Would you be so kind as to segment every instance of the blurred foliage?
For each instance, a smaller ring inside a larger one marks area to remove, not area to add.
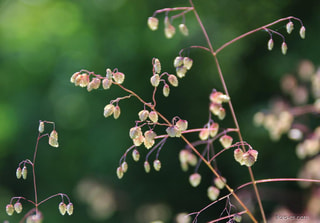
[[[49,147],[45,139],[41,142],[36,166],[39,195],[40,199],[58,192],[64,192],[70,195],[75,205],[74,216],[60,216],[58,209],[59,200],[55,199],[41,206],[46,222],[146,222],[155,215],[169,223],[176,213],[197,211],[209,203],[205,190],[212,179],[205,167],[199,168],[207,178],[200,188],[194,189],[187,183],[189,173],[182,173],[177,158],[179,150],[185,146],[178,140],[169,140],[160,155],[163,167],[159,173],[145,174],[142,162],[135,163],[128,157],[129,171],[122,180],[118,180],[115,173],[120,158],[131,143],[128,134],[129,128],[133,126],[138,112],[142,107],[134,99],[121,102],[122,114],[119,120],[105,119],[102,114],[104,105],[116,97],[124,95],[119,89],[113,88],[108,91],[95,91],[88,93],[83,89],[75,88],[69,81],[72,74],[83,68],[103,74],[106,68],[117,68],[126,74],[125,86],[135,91],[147,100],[151,100],[152,89],[148,81],[152,73],[151,57],[159,57],[164,71],[174,72],[172,61],[181,49],[193,45],[204,45],[205,41],[192,13],[187,14],[186,21],[191,36],[185,38],[178,34],[171,40],[164,39],[162,22],[157,32],[151,32],[146,25],[147,17],[161,7],[188,6],[188,1],[120,0],[78,0],[74,1],[52,0],[1,0],[0,5],[0,146],[0,222],[6,219],[16,223],[19,216],[7,217],[4,210],[11,197],[21,195],[33,197],[32,181],[21,182],[15,179],[15,170],[21,160],[32,157],[37,135],[38,119],[54,121],[60,138],[60,146],[57,150]],[[288,15],[293,15],[302,19],[307,29],[307,40],[301,40],[296,32],[287,37],[288,55],[282,57],[280,49],[281,39],[275,39],[275,49],[269,53],[267,49],[268,34],[261,32],[244,39],[225,49],[219,57],[245,139],[260,151],[259,160],[253,169],[257,178],[270,177],[295,177],[300,164],[294,153],[294,144],[283,138],[279,143],[271,143],[265,130],[255,128],[252,124],[252,115],[267,105],[268,99],[279,92],[279,80],[284,73],[294,70],[299,60],[308,59],[319,65],[319,14],[320,6],[317,1],[262,1],[216,1],[194,0],[196,6],[215,48],[243,33]],[[177,89],[172,89],[170,97],[166,99],[159,95],[158,100],[159,110],[170,118],[177,115],[188,120],[191,127],[201,127],[208,119],[208,96],[213,88],[222,89],[212,58],[201,50],[190,50],[189,56],[194,59],[194,66]],[[225,153],[217,163],[232,185],[239,185],[250,180],[246,168],[241,168]],[[273,187],[283,186],[281,190],[290,189],[300,191],[295,185],[282,183]],[[200,216],[200,222],[210,218],[215,210],[211,209]],[[281,201],[274,200],[267,207],[268,214]],[[221,123],[226,127],[233,126],[230,118]],[[274,27],[280,31],[285,31],[285,24],[280,24]]]

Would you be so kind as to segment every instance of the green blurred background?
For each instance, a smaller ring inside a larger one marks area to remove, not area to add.
[[[193,189],[188,182],[188,174],[181,171],[177,155],[184,145],[180,140],[169,140],[159,155],[163,166],[160,172],[144,173],[142,160],[136,164],[128,156],[129,170],[121,181],[116,178],[116,171],[120,157],[131,144],[128,133],[137,118],[137,112],[143,108],[134,98],[120,102],[122,113],[118,121],[103,118],[103,107],[111,100],[126,94],[114,86],[109,91],[99,90],[88,93],[85,89],[75,87],[69,81],[72,74],[82,68],[104,74],[106,68],[117,68],[126,74],[125,86],[150,101],[152,92],[149,80],[152,73],[152,57],[159,57],[164,71],[175,72],[171,63],[181,49],[193,45],[205,45],[205,41],[192,13],[187,14],[186,21],[190,34],[188,38],[177,33],[172,40],[167,40],[163,33],[163,14],[159,15],[160,23],[159,31],[151,32],[145,23],[155,10],[167,7],[188,6],[188,0],[165,1],[145,0],[128,1],[96,0],[0,0],[0,6],[0,164],[0,221],[18,222],[19,215],[8,217],[5,212],[5,206],[13,195],[33,198],[31,173],[28,180],[23,181],[15,179],[15,171],[20,161],[32,157],[37,135],[38,120],[54,121],[59,135],[60,148],[54,149],[49,146],[46,139],[41,140],[36,165],[39,200],[58,192],[68,193],[75,206],[74,216],[61,216],[58,212],[59,198],[51,200],[41,206],[45,222],[147,222],[158,219],[171,222],[176,213],[197,211],[209,203],[205,192],[212,178],[204,166],[199,167],[205,179],[199,188]],[[295,177],[302,164],[295,156],[294,144],[284,137],[277,143],[271,142],[266,131],[253,126],[252,117],[255,112],[266,107],[269,99],[280,93],[279,80],[284,73],[295,71],[300,59],[308,59],[319,65],[319,38],[320,6],[318,1],[267,1],[263,0],[219,1],[195,0],[196,6],[215,48],[243,33],[285,16],[293,15],[302,19],[307,29],[305,41],[298,36],[299,24],[295,22],[296,28],[293,34],[287,36],[288,54],[283,56],[280,49],[281,39],[275,36],[275,49],[269,53],[267,49],[268,34],[261,32],[244,39],[225,49],[219,57],[245,140],[251,143],[259,152],[259,161],[253,169],[257,179],[269,177]],[[190,128],[200,127],[208,121],[208,97],[213,87],[222,90],[213,61],[208,53],[195,49],[186,53],[194,60],[194,66],[180,82],[179,87],[172,89],[168,99],[158,94],[158,109],[170,119],[177,115],[188,120]],[[230,155],[224,154],[217,164],[232,185],[239,185],[250,180],[246,168],[239,168]],[[200,217],[199,223],[220,215],[224,203],[203,213]],[[292,190],[303,195],[309,191],[301,191],[295,184],[277,183],[272,186],[279,190]],[[271,200],[265,202],[267,214],[277,206],[287,201]],[[221,123],[224,127],[233,127],[228,113],[226,120]],[[278,31],[285,33],[285,22],[274,27]],[[24,214],[30,206],[24,205]],[[196,140],[196,135],[189,138]]]

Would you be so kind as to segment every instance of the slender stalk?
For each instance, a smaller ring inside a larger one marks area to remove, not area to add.
[[[239,215],[241,215],[245,213],[245,211],[244,211],[237,213],[233,214],[223,217],[220,218],[209,222],[207,223],[212,223],[219,222],[219,221],[233,217],[238,214]]]
[[[217,178],[221,178],[220,174],[217,173],[217,172],[212,166],[209,161],[206,160],[195,148],[182,134],[181,137],[188,145],[197,155],[197,156],[201,158],[204,162]],[[162,114],[155,110],[154,106],[151,105],[147,103],[138,95],[132,91],[126,88],[120,84],[116,84],[120,87],[125,91],[129,93],[135,97],[141,102],[149,107],[153,110],[157,112],[160,117],[169,125],[171,125],[171,124]],[[256,223],[258,222],[250,211],[240,199],[234,192],[234,191],[227,183],[225,186],[228,190],[235,198],[239,203],[246,211],[249,216],[252,220],[252,221]]]
[[[217,52],[220,52],[218,51],[214,51],[212,44],[209,38],[206,30],[196,10],[192,1],[193,0],[189,0],[189,1],[191,5],[194,9],[194,13],[197,20],[205,37],[207,43],[210,49],[211,53],[214,58],[217,68],[220,79],[223,86],[224,91],[227,96],[229,96],[228,90],[226,85],[220,65],[220,64],[217,57]],[[249,172],[252,184],[253,184],[254,189],[257,199],[260,210],[263,220],[264,223],[267,223],[266,219],[260,196],[258,189],[256,185],[253,173],[251,167],[248,167]],[[243,138],[240,129],[234,110],[231,100],[230,99],[229,104],[230,109],[233,119],[235,125],[238,130],[238,135],[240,142],[243,142]],[[243,35],[231,41],[219,48],[221,50],[225,47],[242,38],[248,35],[261,29],[263,29],[276,23],[277,22],[275,22],[263,27],[259,28],[253,31],[252,31],[245,35]],[[245,152],[245,150],[246,150],[244,146],[242,146]]]
[[[258,189],[256,185],[254,175],[251,167],[248,167],[249,172],[251,180],[253,184],[254,189],[257,199],[259,207],[263,220],[264,223],[266,223],[267,222],[260,196]],[[226,95],[230,97],[228,92],[227,88],[222,72],[219,62],[217,58],[216,54],[213,54],[216,64],[221,82],[222,84]],[[233,119],[235,125],[238,130],[238,135],[240,142],[243,142],[243,138],[240,129],[240,127],[237,120],[231,100],[229,102],[229,106]],[[243,144],[242,143],[242,147],[245,152],[246,150]]]
[[[36,181],[35,168],[35,164],[38,147],[38,144],[41,137],[40,135],[41,133],[39,132],[37,139],[37,140],[34,153],[32,165],[33,177],[34,190],[35,202],[34,200],[35,205],[36,213],[38,213],[38,203],[37,188]]]
[[[254,33],[258,31],[264,30],[271,26],[276,24],[280,22],[292,19],[298,20],[301,24],[302,25],[303,25],[300,19],[297,18],[292,16],[290,16],[288,17],[279,19],[273,22],[266,25],[250,31],[239,36],[224,44],[214,52],[217,54],[226,47],[239,40]]]
[[[199,153],[197,149],[195,149],[193,145],[182,135],[181,136],[181,137],[189,146],[197,156],[201,158],[202,160],[208,167],[217,178],[221,178],[220,174],[217,173],[217,172],[212,166],[209,161],[208,161]],[[256,223],[258,222],[255,218],[251,212],[241,200],[235,193],[233,189],[227,184],[225,184],[225,186],[230,193],[246,211],[249,216],[252,220],[252,221]]]
[[[305,182],[316,183],[320,183],[320,180],[313,179],[299,178],[271,178],[273,179],[267,179],[257,180],[256,179],[255,184],[267,183],[272,182]],[[238,187],[236,190],[239,190],[249,185],[253,184],[253,182],[248,182]]]

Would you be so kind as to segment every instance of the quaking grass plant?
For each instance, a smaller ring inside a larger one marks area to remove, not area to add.
[[[58,148],[59,146],[58,138],[58,134],[55,128],[55,123],[50,121],[39,121],[38,135],[34,152],[32,162],[29,158],[20,162],[16,170],[16,175],[17,179],[26,180],[28,175],[28,166],[31,167],[32,173],[33,184],[34,192],[34,200],[30,199],[23,196],[16,196],[11,198],[10,202],[6,206],[6,213],[11,217],[15,212],[19,214],[23,212],[23,207],[22,203],[27,202],[33,205],[34,207],[24,214],[24,215],[19,222],[22,223],[24,222],[29,223],[41,223],[44,217],[42,213],[39,209],[39,206],[48,201],[56,197],[60,197],[61,201],[58,205],[58,209],[61,215],[67,214],[72,216],[74,207],[69,198],[67,194],[63,193],[58,193],[50,196],[42,200],[38,199],[38,192],[36,176],[36,159],[38,151],[38,147],[39,141],[43,138],[48,138],[48,143],[51,147]],[[53,126],[50,133],[45,131],[46,130],[45,125]],[[64,202],[67,201],[67,204]]]
[[[206,41],[207,46],[193,45],[181,50],[173,61],[174,72],[164,71],[158,58],[152,58],[152,74],[150,78],[150,83],[153,87],[151,101],[146,100],[132,90],[124,86],[125,74],[117,69],[106,68],[106,74],[101,75],[84,69],[74,73],[71,78],[71,82],[90,91],[101,88],[108,90],[114,87],[120,87],[127,95],[114,99],[104,107],[103,116],[108,117],[112,116],[117,120],[121,114],[120,102],[124,100],[135,98],[141,103],[141,109],[137,114],[137,118],[129,132],[129,136],[132,141],[132,146],[127,149],[121,158],[116,172],[119,179],[123,178],[128,169],[128,155],[131,155],[134,161],[140,161],[140,151],[147,148],[148,152],[144,159],[144,169],[148,174],[152,167],[157,171],[161,170],[160,152],[164,148],[167,141],[176,138],[185,141],[186,147],[180,151],[179,158],[182,168],[185,172],[190,166],[194,168],[194,173],[190,175],[189,180],[192,187],[197,187],[201,182],[202,177],[198,170],[201,164],[206,166],[212,173],[214,177],[212,184],[208,186],[207,193],[212,202],[199,211],[186,215],[181,222],[189,222],[192,217],[193,222],[197,222],[199,216],[202,212],[220,201],[226,201],[226,207],[220,216],[212,216],[211,223],[223,220],[230,222],[257,222],[268,222],[259,191],[259,184],[271,182],[289,181],[308,182],[320,182],[320,180],[301,178],[255,179],[253,166],[258,160],[258,149],[245,140],[239,126],[237,116],[233,107],[232,98],[229,94],[219,59],[220,52],[234,43],[250,35],[263,31],[268,35],[267,49],[271,50],[275,47],[274,36],[279,36],[282,40],[281,51],[285,56],[288,48],[285,36],[292,33],[295,26],[299,25],[299,35],[304,40],[306,30],[301,20],[293,16],[282,18],[243,34],[227,42],[215,50],[192,0],[189,0],[189,6],[185,7],[166,8],[157,10],[148,18],[147,23],[151,31],[157,31],[159,23],[159,17],[164,16],[164,33],[166,38],[171,39],[176,33],[175,21],[180,19],[179,30],[183,35],[188,36],[189,32],[185,19],[186,13],[193,13]],[[171,89],[180,85],[187,74],[192,72],[193,61],[191,56],[186,56],[185,52],[195,48],[209,52],[215,65],[221,82],[221,86],[212,85],[213,89],[209,96],[209,120],[203,126],[190,128],[187,121],[182,117],[167,117],[157,108],[157,101],[159,93],[169,98]],[[223,174],[223,170],[218,169],[217,165],[220,155],[233,149],[234,160],[242,166],[246,166],[251,180],[241,185],[230,185],[227,178]],[[253,188],[258,207],[260,213],[254,213],[252,209],[246,205],[242,198],[237,194],[241,190],[248,189]],[[219,121],[224,119],[227,114],[233,118],[233,126],[220,126]],[[281,33],[272,27],[286,24],[286,33]],[[187,137],[191,134],[198,134],[200,140],[192,142]],[[221,190],[225,188],[228,192],[224,196],[220,195]],[[155,154],[155,160],[150,160],[151,154]],[[218,141],[219,147],[212,145]],[[231,197],[235,202],[230,202]],[[215,90],[222,87],[222,90]]]

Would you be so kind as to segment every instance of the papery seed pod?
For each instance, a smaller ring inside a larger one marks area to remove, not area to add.
[[[272,50],[274,46],[274,42],[272,38],[270,38],[267,45],[268,46],[268,50],[271,51]]]
[[[87,86],[87,91],[90,92],[93,90],[93,84],[94,83],[90,82],[89,83]]]
[[[65,207],[67,207],[65,203],[64,202],[60,202],[58,208],[61,215],[65,215],[65,214],[67,210],[67,208]]]
[[[208,139],[210,132],[208,128],[204,128],[199,132],[199,136],[200,140],[204,141]]]
[[[134,139],[139,137],[143,135],[142,134],[141,128],[136,126],[137,127],[132,127],[129,132],[129,135],[131,139]]]
[[[98,89],[100,87],[101,81],[99,78],[95,77],[95,79],[94,77],[90,83],[92,83],[93,90],[94,89]]]
[[[195,174],[191,174],[189,177],[189,181],[190,183],[193,187],[197,187],[200,183],[201,181],[201,175],[198,173],[193,173]]]
[[[144,136],[140,135],[140,136],[134,139],[133,140],[134,145],[138,147],[139,146],[143,143],[144,143],[144,139],[145,141]]]
[[[161,70],[161,64],[159,59],[158,58],[154,58],[153,63],[153,65],[154,73],[159,74],[160,74]]]
[[[181,78],[185,77],[186,71],[187,73],[187,68],[183,66],[179,67],[176,68],[176,73],[179,78]]]
[[[241,164],[242,166],[243,164],[243,153],[242,149],[238,148],[234,150],[234,156],[235,160]]]
[[[179,119],[181,120],[177,121],[175,125],[179,128],[180,131],[184,131],[187,130],[188,126],[188,121],[186,120]]]
[[[113,76],[113,73],[110,68],[107,68],[106,71],[106,77],[108,80],[112,80]]]
[[[214,183],[217,188],[222,189],[224,188],[226,183],[226,179],[225,178],[220,176],[221,177],[218,177],[214,179]]]
[[[26,180],[27,178],[27,168],[25,165],[22,169],[22,173],[21,174],[23,179]]]
[[[287,45],[284,41],[281,46],[281,50],[283,55],[285,55],[287,53],[287,49],[288,49]]]
[[[20,179],[22,175],[22,170],[20,166],[16,169],[16,175],[17,179]]]
[[[122,179],[124,175],[124,172],[121,166],[119,166],[116,171],[118,179]]]
[[[181,33],[185,36],[188,36],[189,34],[189,33],[188,29],[186,25],[182,23],[183,24],[179,24],[179,29]]]
[[[155,140],[153,139],[157,136],[155,132],[151,130],[149,130],[144,133],[145,139],[145,140],[150,141]]]
[[[90,78],[89,80],[89,75],[87,74],[83,74],[78,77],[80,77],[80,81],[79,86],[82,87],[87,87],[88,83],[89,85]]]
[[[190,152],[188,155],[188,163],[192,166],[196,166],[198,162],[197,156]]]
[[[173,64],[175,68],[179,67],[183,65],[183,60],[184,58],[180,56],[178,56],[174,59],[174,63]]]
[[[171,39],[174,35],[176,31],[175,27],[173,25],[169,24],[165,27],[165,34],[166,38]]]
[[[80,75],[80,72],[76,72],[71,76],[70,81],[71,83],[75,83],[76,78]]]
[[[238,214],[234,214],[233,219],[235,222],[241,222],[242,220],[242,216]]]
[[[153,166],[156,171],[160,171],[161,167],[161,163],[160,160],[156,159],[155,161],[154,159]]]
[[[223,120],[225,118],[226,114],[225,109],[222,107],[219,108],[218,118],[221,120]]]
[[[149,111],[144,109],[145,110],[141,110],[138,114],[140,121],[145,121],[149,116]]]
[[[19,201],[14,204],[14,210],[17,212],[15,213],[19,213],[17,214],[21,213],[23,208],[21,203]]]
[[[59,147],[59,144],[56,138],[51,136],[49,136],[49,142],[48,140],[49,145],[56,148]]]
[[[286,29],[288,34],[291,34],[292,30],[293,32],[294,26],[294,25],[292,21],[289,21],[286,25]]]
[[[219,140],[223,147],[225,148],[229,148],[232,144],[233,139],[232,137],[227,135],[223,135]]]
[[[144,142],[143,142],[145,147],[148,149],[149,149],[154,145],[155,141],[153,140],[146,140],[146,138],[144,138]]]
[[[228,95],[224,94],[221,94],[217,97],[219,97],[219,99],[222,103],[226,103],[230,101],[230,97]]]
[[[188,163],[180,163],[181,169],[186,172],[186,170],[187,172],[189,168]]]
[[[246,152],[248,153],[252,156],[253,156],[256,162],[258,154],[258,153],[259,152],[253,149],[250,149]]]
[[[137,162],[137,160],[138,162],[140,158],[140,154],[138,150],[136,149],[135,148],[132,152],[132,154],[133,160]]]
[[[174,126],[169,126],[166,130],[167,133],[169,137],[180,137],[181,135],[181,131],[177,126],[173,125]]]
[[[107,104],[104,108],[104,117],[106,117],[106,118],[110,116],[114,113],[115,107],[113,104]]]
[[[157,123],[158,121],[158,116],[157,112],[153,111],[152,110],[149,114],[149,118],[153,123]]]
[[[70,203],[72,202],[68,203],[67,207],[66,207],[68,215],[72,215],[74,210],[74,207],[72,203]]]
[[[153,31],[157,30],[158,28],[159,20],[155,17],[149,17],[148,20],[147,25],[148,23],[149,28]]]
[[[113,78],[116,83],[121,84],[123,83],[125,79],[125,75],[124,74],[120,72],[117,72],[113,74]]]
[[[168,77],[168,80],[171,85],[175,87],[179,86],[178,85],[178,80],[176,76],[172,74],[171,73]]]
[[[157,87],[158,86],[160,82],[160,78],[159,74],[155,74],[150,78],[150,82],[153,87]]]
[[[146,173],[149,173],[150,171],[150,165],[148,161],[145,161],[144,164],[144,168]]]
[[[12,216],[14,212],[14,208],[12,204],[8,204],[7,206],[6,204],[6,213],[10,216]]]
[[[301,26],[299,33],[301,38],[304,39],[305,39],[305,34],[306,28],[303,26]]]
[[[113,81],[107,78],[104,78],[102,82],[102,86],[104,90],[105,89],[106,90],[110,88],[113,82],[111,82]]]
[[[210,186],[207,190],[207,195],[211,201],[215,201],[218,197],[220,193],[220,190],[217,188],[213,186]]]
[[[74,84],[76,85],[74,86],[79,86],[82,79],[82,75],[80,73],[75,79]]]
[[[118,119],[121,113],[120,107],[117,105],[114,107],[114,112],[113,113],[114,119]]]
[[[128,165],[126,161],[124,161],[123,163],[122,161],[121,167],[123,171],[123,173],[126,173],[128,169]]]
[[[193,60],[192,59],[188,57],[184,57],[183,61],[184,67],[188,70],[190,70],[193,64]]]
[[[224,98],[222,97],[223,93],[222,92],[214,91],[210,94],[209,98],[212,103],[217,104],[221,104],[223,103],[222,99]]]
[[[188,156],[190,152],[189,151],[184,149],[185,150],[181,150],[179,153],[179,161],[182,163],[187,163],[188,161]]]
[[[163,95],[166,97],[168,97],[170,93],[170,88],[168,84],[164,84],[163,89]]]
[[[43,121],[42,121],[38,123],[40,124],[39,125],[38,129],[39,133],[43,133],[44,132],[44,128],[45,126]]]
[[[222,108],[221,104],[214,103],[210,103],[209,109],[212,113],[213,114],[217,116],[220,114],[220,108]]]
[[[209,133],[211,137],[215,137],[217,135],[219,128],[219,124],[214,122],[210,125]]]
[[[53,139],[58,140],[58,134],[56,130],[52,130],[50,134],[50,137],[55,138]]]
[[[248,167],[250,167],[256,162],[258,153],[256,150],[251,149],[249,150],[245,153],[243,155],[243,164],[247,166]]]

